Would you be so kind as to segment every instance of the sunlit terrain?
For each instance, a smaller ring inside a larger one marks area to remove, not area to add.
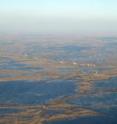
[[[39,35],[0,35],[0,124],[116,124],[117,122],[117,56],[117,37],[79,37],[75,36]]]

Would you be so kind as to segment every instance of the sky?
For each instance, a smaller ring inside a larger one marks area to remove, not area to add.
[[[52,33],[72,33],[87,34],[100,33],[109,34],[116,34],[117,32],[117,0],[0,0],[0,32],[21,32]]]

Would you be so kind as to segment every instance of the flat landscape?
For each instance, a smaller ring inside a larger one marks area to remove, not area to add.
[[[117,55],[117,37],[101,37],[97,36],[89,37],[84,37],[61,35],[29,35],[31,34],[23,35],[11,35],[1,34],[0,37],[0,124],[116,124],[117,122]]]

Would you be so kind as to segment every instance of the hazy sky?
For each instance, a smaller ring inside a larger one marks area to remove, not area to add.
[[[51,33],[53,32],[76,33],[117,33],[117,0],[0,0],[0,32],[28,32]]]

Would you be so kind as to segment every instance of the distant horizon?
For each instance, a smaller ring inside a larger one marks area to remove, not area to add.
[[[69,36],[84,37],[117,37],[117,33],[91,33],[87,34],[89,33],[84,34],[78,33],[73,33],[59,32],[52,32],[54,33],[50,32],[0,32],[0,37],[2,35],[6,36],[4,35],[9,35],[10,36],[11,35],[18,36],[16,35],[20,36],[25,35],[23,36],[27,35],[28,37],[28,35],[37,36],[37,35],[44,36],[61,36],[59,37],[64,36]]]
[[[97,34],[114,35],[112,34],[117,35],[117,9],[116,4],[117,6],[117,1],[115,0],[42,0],[12,0],[3,0],[5,1],[0,1],[0,32],[13,33],[17,32],[18,33],[22,32],[25,33],[48,33],[52,34],[57,33],[64,33],[68,34],[70,33],[84,35]]]

